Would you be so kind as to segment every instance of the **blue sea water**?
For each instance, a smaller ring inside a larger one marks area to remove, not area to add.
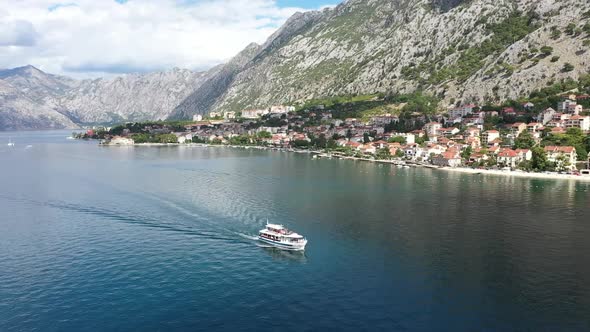
[[[583,183],[461,174],[422,169],[401,169],[359,162],[332,160],[313,160],[308,156],[282,152],[198,147],[98,147],[95,142],[67,141],[68,132],[39,132],[0,133],[0,331],[363,331],[590,331],[590,185]],[[310,241],[304,254],[264,248],[252,238],[268,219],[303,233]],[[9,135],[17,145],[13,148],[6,147]]]

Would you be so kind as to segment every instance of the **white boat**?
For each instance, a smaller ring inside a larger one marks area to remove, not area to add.
[[[266,228],[260,230],[258,237],[259,241],[269,244],[275,247],[287,250],[304,251],[307,241],[303,236],[289,230],[282,225],[272,224],[267,223]]]
[[[15,145],[15,143],[11,141],[11,138],[9,138],[9,143],[7,145],[10,147],[14,147]]]

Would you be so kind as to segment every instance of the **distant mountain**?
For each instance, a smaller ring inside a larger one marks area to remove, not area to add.
[[[456,102],[486,101],[495,102],[526,96],[532,91],[566,78],[576,79],[582,74],[590,72],[590,2],[583,0],[349,0],[332,9],[296,14],[263,45],[257,47],[250,45],[246,51],[250,58],[240,55],[239,69],[218,71],[210,80],[224,82],[214,95],[195,91],[172,116],[188,118],[193,114],[214,111],[239,111],[243,109],[299,102],[312,98],[381,92],[388,93],[405,93],[421,90],[443,99],[444,106]]]
[[[41,101],[46,98],[52,96],[58,96],[62,94],[66,91],[74,87],[79,83],[74,80],[66,77],[47,74],[33,66],[32,65],[5,70],[0,70],[0,79],[18,89],[32,99],[37,101]]]
[[[16,87],[5,81],[0,78],[0,130],[39,129],[51,129],[74,128],[78,126],[68,118],[45,105],[42,101],[36,100],[38,96],[34,93],[29,93],[31,90]]]
[[[207,79],[207,74],[179,69],[174,69],[170,71],[145,74],[131,74],[115,78],[88,80],[75,80],[70,78],[48,74],[32,66],[27,66],[0,71],[0,130],[76,128],[80,125],[166,119],[174,109]]]
[[[218,99],[220,99],[231,85],[237,75],[243,70],[245,65],[253,59],[259,46],[251,43],[248,47],[226,64],[213,69],[208,74],[208,78],[189,95],[181,104],[176,107],[174,111],[170,116],[171,119],[190,119],[195,114],[204,114],[208,113]]]
[[[132,74],[112,79],[100,79],[79,81],[75,88],[66,91],[61,95],[48,101],[52,107],[80,124],[99,123],[109,123],[127,121],[162,120],[167,118],[175,108],[207,79],[207,74],[178,69],[173,69],[172,71],[143,74]]]

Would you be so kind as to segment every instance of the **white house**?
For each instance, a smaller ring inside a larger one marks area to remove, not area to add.
[[[381,115],[375,116],[371,118],[371,123],[375,125],[387,125],[393,122],[398,122],[399,118],[390,114],[385,114]]]
[[[242,113],[242,117],[248,119],[255,119],[259,118],[263,115],[268,114],[268,110],[252,109],[250,110],[243,110]]]
[[[414,144],[415,142],[415,135],[411,133],[391,133],[391,137],[404,137],[406,141],[406,144]]]
[[[519,154],[515,151],[511,149],[502,149],[497,155],[497,160],[498,164],[514,168],[518,165],[521,160]]]
[[[441,128],[437,130],[437,135],[448,137],[450,137],[459,133],[460,131],[459,129],[454,127],[449,127],[451,128]]]
[[[270,110],[270,113],[275,114],[283,114],[294,111],[295,109],[296,108],[292,106],[276,105],[274,106],[272,106]]]
[[[561,156],[565,156],[565,161],[570,164],[566,168],[570,169],[574,169],[577,167],[575,166],[577,159],[577,155],[575,147],[569,146],[547,146],[543,149],[547,154],[547,160],[554,162],[558,162]]]
[[[532,160],[532,151],[528,149],[517,149],[515,150],[522,162],[523,161],[528,161]]]
[[[429,137],[436,136],[439,129],[443,127],[442,126],[440,123],[436,122],[430,122],[424,126],[424,129]]]
[[[545,125],[553,119],[553,117],[556,113],[556,111],[552,108],[548,108],[540,113],[537,117],[537,121],[543,125]]]
[[[568,120],[565,120],[565,128],[579,128],[583,131],[587,131],[590,130],[590,117],[586,116],[574,115],[575,116],[571,116]]]
[[[495,130],[487,130],[489,131],[485,131],[482,135],[482,142],[484,146],[488,146],[489,145],[495,140],[500,138],[500,134],[499,131]]]
[[[558,111],[561,112],[567,112],[570,105],[577,105],[577,102],[569,99],[567,99],[563,101],[558,103]]]
[[[463,106],[451,109],[447,112],[452,119],[457,118],[464,117],[468,115],[473,113],[473,110],[476,106],[472,104],[468,104],[470,105],[463,105]]]
[[[190,133],[176,133],[177,141],[179,144],[183,144],[187,142],[187,141],[190,142],[192,141],[193,135]]]
[[[512,124],[509,128],[510,132],[514,137],[518,137],[523,131],[527,130],[527,124],[520,122],[519,122]]]
[[[114,145],[132,145],[134,144],[134,140],[130,138],[115,136],[110,140],[109,144]]]

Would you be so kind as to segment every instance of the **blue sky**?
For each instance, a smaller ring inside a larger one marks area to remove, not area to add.
[[[295,12],[319,8],[328,5],[335,5],[342,0],[130,0],[20,0],[0,9],[0,68],[10,68],[31,64],[47,72],[72,76],[80,78],[118,75],[124,73],[167,70],[177,67],[195,70],[204,70],[221,63],[226,62],[252,42],[262,43]]]

